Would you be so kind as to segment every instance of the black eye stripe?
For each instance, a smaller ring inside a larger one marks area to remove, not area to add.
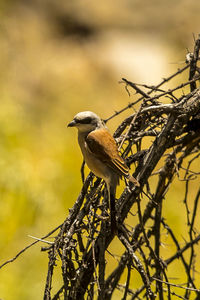
[[[84,124],[90,124],[92,120],[92,118],[90,117],[86,117],[88,118],[85,118],[81,120],[77,120],[77,123]]]

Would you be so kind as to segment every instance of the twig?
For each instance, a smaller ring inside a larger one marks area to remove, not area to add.
[[[41,240],[43,240],[51,235],[60,228],[62,228],[60,227],[64,224],[61,224],[40,239],[35,241],[35,242],[32,243],[27,246],[20,251],[18,252],[16,256],[6,261],[1,265],[0,264],[0,269],[2,268],[9,263],[13,262],[14,261],[22,254],[31,247],[36,244]]]
[[[28,236],[28,237],[32,237],[31,238],[36,240],[39,241],[52,245],[55,243],[53,242],[52,242],[39,238],[29,235]]]
[[[195,41],[194,52],[191,59],[190,64],[190,69],[189,80],[193,79],[194,78],[197,66],[197,62],[199,57],[200,43],[200,33],[199,36],[197,40]],[[196,89],[196,81],[192,82],[191,81],[190,86],[191,92]]]
[[[159,282],[164,283],[164,284],[173,286],[179,288],[187,290],[194,291],[200,293],[200,290],[198,289],[197,289],[186,287],[179,285],[167,282],[157,278],[153,277],[152,276],[153,279]]]
[[[136,265],[136,268],[140,275],[143,281],[146,288],[146,290],[147,294],[150,299],[155,299],[154,293],[152,291],[150,287],[150,282],[142,265],[142,264],[138,258],[135,254],[132,248],[132,247],[129,242],[126,238],[125,235],[121,234],[120,233],[119,238],[127,249],[129,253]]]

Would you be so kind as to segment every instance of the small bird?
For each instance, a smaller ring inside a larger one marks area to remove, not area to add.
[[[129,169],[124,160],[119,154],[116,142],[112,135],[109,132],[103,121],[94,113],[90,111],[85,111],[83,112],[79,112],[74,118],[68,125],[68,127],[76,127],[78,130],[78,141],[85,161],[90,170],[98,177],[102,178],[105,182],[107,187],[110,208],[111,218],[111,230],[116,231],[115,205],[115,199],[116,187],[119,182],[119,178],[123,176],[130,181],[136,186],[139,186],[139,182],[129,173]]]

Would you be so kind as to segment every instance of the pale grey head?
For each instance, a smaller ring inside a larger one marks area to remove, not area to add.
[[[104,123],[100,118],[99,116],[98,116],[94,113],[90,111],[83,111],[85,112],[80,112],[76,115],[75,115],[73,119],[68,125],[68,127],[75,127],[81,132],[86,132],[84,133],[90,132],[96,129],[100,128],[105,127]]]

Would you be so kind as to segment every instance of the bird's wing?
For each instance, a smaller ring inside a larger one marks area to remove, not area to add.
[[[115,140],[108,131],[104,128],[100,129],[98,129],[89,133],[85,140],[89,151],[96,157],[101,161],[103,162],[113,169],[117,173],[126,177],[130,176],[129,175],[129,170],[125,162],[122,157],[120,157]]]

